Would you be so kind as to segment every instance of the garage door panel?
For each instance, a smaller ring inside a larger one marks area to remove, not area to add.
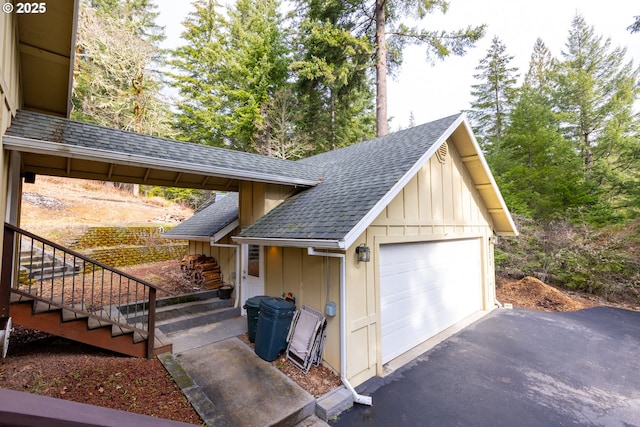
[[[481,282],[480,243],[479,239],[382,245],[380,249],[380,274],[382,350],[384,363],[401,354],[471,314],[481,308]]]

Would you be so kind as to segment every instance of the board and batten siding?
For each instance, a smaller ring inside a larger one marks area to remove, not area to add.
[[[479,238],[481,243],[482,299],[482,309],[490,309],[495,299],[495,284],[493,260],[493,230],[490,217],[453,143],[449,140],[447,154],[441,162],[435,155],[426,163],[347,251],[347,258],[355,261],[347,263],[348,362],[346,375],[355,387],[373,376],[383,374],[381,340],[380,305],[380,246],[385,244],[469,238]],[[356,263],[355,247],[363,242],[371,248],[372,258],[370,263]]]
[[[308,256],[306,248],[282,247],[265,247],[265,295],[280,297],[284,293],[291,292],[296,298],[296,307],[306,305],[324,313],[327,298],[339,305],[339,260],[335,258]],[[324,351],[324,360],[334,371],[339,372],[340,367],[339,326],[339,311],[335,317],[327,317],[327,338]]]
[[[241,230],[246,228],[284,201],[284,200],[295,192],[295,188],[288,186],[276,184],[269,184],[257,182],[241,181],[239,188],[239,218]]]
[[[15,114],[20,104],[19,54],[18,47],[17,31],[16,28],[17,22],[16,13],[0,13],[0,101],[1,105],[0,130],[0,144],[2,144],[2,138],[10,124],[12,116]],[[9,180],[9,162],[11,158],[4,150],[0,150],[0,165],[3,167],[0,175],[0,185],[3,190],[0,199],[0,210],[4,215],[7,210],[7,199]],[[2,238],[4,229],[0,230],[0,238]],[[2,250],[0,247],[0,257]]]

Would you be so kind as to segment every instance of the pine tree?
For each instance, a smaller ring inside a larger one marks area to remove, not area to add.
[[[137,132],[166,136],[171,133],[168,108],[161,94],[162,83],[158,69],[162,60],[158,44],[163,38],[163,29],[153,23],[156,16],[155,7],[149,0],[108,1],[95,0],[91,2],[81,2],[79,17],[74,86],[72,98],[74,119]]]
[[[281,18],[277,10],[278,0],[266,0],[259,2],[247,0],[238,0],[236,4],[225,9],[214,0],[199,0],[194,3],[195,9],[184,23],[186,30],[183,35],[186,44],[174,50],[172,64],[176,71],[172,76],[174,86],[178,88],[182,98],[178,104],[177,127],[184,138],[190,141],[218,146],[223,146],[245,151],[255,151],[256,140],[263,119],[262,111],[276,92],[284,88],[288,75],[287,70],[290,60],[286,47],[285,36],[281,29]]]
[[[170,73],[172,86],[178,89],[181,98],[177,105],[175,125],[180,138],[196,143],[217,146],[227,146],[225,115],[226,104],[223,91],[223,83],[219,76],[225,63],[224,37],[221,29],[227,27],[227,22],[222,12],[217,11],[223,7],[215,0],[202,0],[193,3],[194,10],[187,17],[183,23],[185,30],[181,35],[185,43],[171,52],[173,58],[168,62],[176,72]]]
[[[471,104],[470,116],[474,125],[474,130],[484,151],[489,153],[499,148],[513,103],[516,92],[517,68],[510,66],[513,56],[506,54],[506,45],[495,35],[485,57],[484,57],[476,68],[480,72],[473,76],[481,82],[473,86],[472,95],[476,98]]]
[[[638,197],[628,193],[628,189],[638,183],[638,157],[640,141],[637,124],[637,116],[632,110],[640,92],[638,77],[639,70],[630,62],[625,63],[626,49],[612,48],[610,39],[603,40],[602,36],[597,36],[593,28],[588,26],[583,18],[578,15],[573,20],[557,78],[556,107],[561,113],[564,134],[581,156],[584,173],[593,193],[599,196],[598,204],[593,207],[592,221],[597,222],[632,214],[639,209],[630,202]]]
[[[336,2],[309,2],[299,23],[294,24],[299,28],[296,38],[297,44],[295,59],[292,65],[296,91],[300,99],[303,113],[301,129],[314,144],[314,152],[320,152],[336,148],[366,139],[374,135],[373,94],[371,88],[371,80],[368,72],[371,58],[371,48],[366,37],[356,37],[351,30],[351,24],[344,21],[346,3]]]

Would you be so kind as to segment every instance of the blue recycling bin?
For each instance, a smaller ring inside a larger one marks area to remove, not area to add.
[[[255,352],[258,356],[267,361],[272,361],[276,359],[282,351],[286,349],[287,344],[286,340],[296,308],[294,304],[281,298],[273,297],[270,297],[260,300],[260,308],[255,339]]]

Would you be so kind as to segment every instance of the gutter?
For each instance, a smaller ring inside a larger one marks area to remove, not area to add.
[[[263,246],[293,247],[302,248],[309,248],[332,249],[345,250],[346,248],[344,240],[315,239],[303,238],[270,238],[250,237],[232,236],[232,240],[238,243],[245,244],[249,244]]]
[[[372,406],[372,397],[358,394],[349,382],[347,378],[346,332],[346,255],[343,253],[317,252],[314,247],[307,247],[308,255],[315,256],[332,257],[340,259],[340,374],[342,383],[352,394],[356,403]]]

